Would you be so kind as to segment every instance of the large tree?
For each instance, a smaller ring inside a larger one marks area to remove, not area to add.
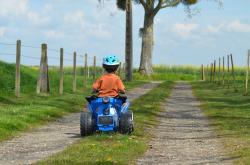
[[[153,71],[152,66],[152,56],[154,41],[154,19],[158,12],[162,9],[170,7],[175,7],[179,5],[180,4],[182,4],[188,7],[189,6],[197,3],[199,1],[197,0],[133,0],[136,4],[141,5],[144,9],[144,22],[143,26],[140,30],[140,34],[142,38],[141,56],[140,61],[140,65],[139,70],[142,74],[146,74],[148,75],[152,74]],[[117,7],[122,10],[126,10],[126,0],[117,0]]]

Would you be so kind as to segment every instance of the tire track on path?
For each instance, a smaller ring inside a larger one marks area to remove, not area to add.
[[[152,164],[156,165],[163,164],[183,165],[192,164],[232,164],[233,158],[227,156],[223,150],[223,146],[220,141],[219,137],[215,133],[215,128],[211,126],[206,116],[204,115],[199,107],[200,104],[194,96],[193,97],[191,86],[184,82],[177,82],[177,83],[165,105],[165,111],[159,115],[160,125],[155,128],[151,133],[155,136],[149,144],[149,148],[145,155],[139,159],[138,158],[137,164],[141,165],[142,164]]]
[[[19,136],[7,141],[0,143],[0,165],[25,164],[32,164],[49,156],[52,154],[59,152],[63,150],[68,146],[80,139],[81,139],[80,134],[79,121],[80,113],[74,113],[59,119],[56,121],[40,127],[33,130],[29,132],[20,134]],[[159,82],[148,83],[141,86],[132,90],[127,92],[127,95],[130,100],[131,101],[145,94],[157,86]]]

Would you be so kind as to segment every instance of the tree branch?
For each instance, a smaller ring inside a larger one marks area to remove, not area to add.
[[[180,0],[176,0],[172,1],[167,3],[167,1],[163,6],[162,4],[161,8],[172,7],[176,6],[182,1]]]
[[[155,16],[161,8],[163,3],[163,0],[159,0],[158,4],[157,5],[153,11],[153,16]]]
[[[143,0],[139,0],[142,5],[143,6],[145,10],[149,10],[148,9],[146,2]]]
[[[159,1],[153,12],[154,17],[159,11],[159,10],[163,8],[176,6],[182,1],[180,0],[174,0],[170,2],[169,1],[164,3],[164,0],[159,0]]]

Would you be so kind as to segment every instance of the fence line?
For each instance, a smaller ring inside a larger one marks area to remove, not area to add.
[[[42,46],[37,46],[26,44],[23,44],[20,46],[26,48],[39,49],[40,51],[41,47]],[[60,54],[60,49],[51,48],[47,48],[47,51],[58,52],[56,53]],[[10,43],[0,42],[0,45],[12,46],[16,46],[16,44],[14,43]],[[16,54],[14,53],[1,53],[0,51],[0,55],[11,55],[16,56]],[[72,56],[72,53],[64,51],[64,55]],[[92,60],[93,58],[94,60],[94,56],[88,56],[88,58]],[[84,55],[77,54],[77,56],[82,57],[84,57]],[[59,61],[60,57],[61,56],[55,57],[54,58],[54,59],[57,58]],[[49,58],[53,59],[52,58],[51,55]],[[74,59],[70,60],[70,61],[74,61],[72,60]],[[29,56],[32,58],[34,57]],[[26,57],[28,57],[27,54]],[[38,58],[40,59],[39,56]]]
[[[59,94],[62,95],[63,93],[63,87],[64,77],[63,64],[64,52],[63,48],[60,48],[60,74],[59,89]]]
[[[11,46],[16,46],[16,44],[14,43],[8,43],[0,42],[0,45]]]
[[[201,76],[201,80],[219,85],[220,86],[221,84],[224,89],[225,85],[229,90],[231,86],[234,90],[234,92],[238,92],[241,85],[240,85],[236,82],[240,80],[238,79],[237,78],[237,73],[235,69],[235,65],[232,54],[228,54],[228,55],[219,58],[218,61],[218,62],[215,60],[209,64],[208,64],[204,74],[204,64],[201,65],[201,73],[200,71]],[[243,95],[248,95],[249,72],[250,70],[250,48],[247,53],[246,62],[246,67],[244,84]],[[206,74],[209,78],[206,79],[205,76]],[[218,69],[216,65],[217,64],[219,64],[218,65]]]
[[[246,72],[245,88],[245,94],[243,95],[248,95],[248,89],[249,75],[249,70],[250,56],[250,50],[248,50],[247,59]]]
[[[62,95],[64,88],[63,89],[64,83],[64,62],[72,62],[73,64],[72,69],[73,67],[73,72],[71,72],[73,78],[72,85],[72,92],[77,92],[77,68],[81,68],[82,72],[81,73],[83,77],[83,85],[85,88],[90,76],[90,70],[92,75],[92,80],[95,80],[96,76],[103,73],[103,69],[97,69],[97,62],[102,62],[102,59],[99,59],[95,56],[90,56],[86,54],[85,55],[81,54],[77,54],[76,52],[71,53],[67,52],[62,48],[58,49],[50,48],[47,47],[47,44],[42,44],[41,46],[37,46],[26,44],[22,44],[20,39],[15,43],[10,43],[0,42],[0,46],[11,46],[16,47],[15,53],[9,52],[5,53],[0,51],[0,57],[7,56],[11,56],[16,57],[15,86],[15,96],[20,98],[21,92],[21,68],[21,64],[22,58],[38,61],[40,66],[39,69],[39,75],[37,79],[37,85],[36,90],[38,94],[43,93],[50,93],[50,84],[48,71],[49,69],[48,60],[58,60],[60,65],[58,69],[59,73],[59,80],[58,84],[59,90],[59,94]],[[22,53],[22,48],[25,48],[41,50],[40,56],[31,56],[26,53]],[[48,52],[55,52],[59,54],[57,55],[53,54],[53,56]],[[88,61],[94,61],[90,66]],[[81,63],[76,63],[78,58],[78,61]],[[120,71],[122,68],[120,65]]]

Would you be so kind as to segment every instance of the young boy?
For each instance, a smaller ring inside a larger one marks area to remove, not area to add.
[[[98,79],[95,82],[92,87],[93,87],[93,92],[98,94],[98,97],[104,97],[106,96],[111,97],[115,97],[119,96],[119,93],[125,94],[125,88],[120,78],[115,73],[117,70],[119,66],[119,62],[117,57],[113,55],[111,55],[106,57],[103,60],[103,67],[106,71],[107,73],[103,75]]]

